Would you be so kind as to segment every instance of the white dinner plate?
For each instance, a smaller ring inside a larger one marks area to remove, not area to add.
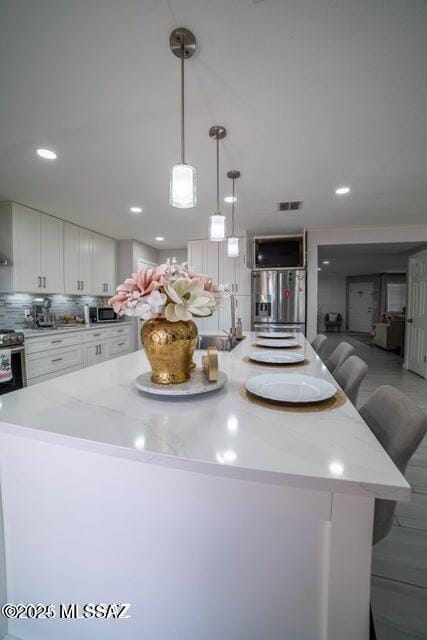
[[[256,336],[261,338],[278,339],[286,339],[295,338],[295,333],[277,332],[261,332]]]
[[[257,345],[265,347],[282,348],[289,348],[294,347],[298,345],[297,339],[289,340],[291,339],[272,339],[258,338],[257,336],[256,343]]]
[[[324,401],[334,396],[337,390],[335,386],[328,382],[320,378],[298,374],[284,373],[275,373],[273,374],[263,374],[252,377],[247,381],[246,387],[249,392],[262,398],[285,403],[312,403]]]
[[[268,351],[259,350],[249,353],[249,359],[258,362],[262,363],[277,364],[293,364],[303,362],[305,359],[305,355],[298,352],[269,351]]]

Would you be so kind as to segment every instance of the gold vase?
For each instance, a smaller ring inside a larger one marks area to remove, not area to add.
[[[170,322],[163,318],[146,321],[141,329],[141,340],[152,369],[151,381],[161,384],[175,384],[182,383],[190,379],[190,370],[194,352],[196,347],[198,334],[197,327],[193,321],[186,321]]]

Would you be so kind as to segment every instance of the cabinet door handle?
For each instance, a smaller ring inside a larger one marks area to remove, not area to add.
[[[119,345],[117,346],[122,346],[126,343],[122,342],[117,344]]]
[[[80,282],[81,281],[77,280],[77,290],[80,290]]]
[[[46,277],[43,277],[43,287],[46,288]]]
[[[38,287],[40,288],[42,285],[42,280],[41,276],[38,276]]]
[[[62,356],[61,358],[52,359],[52,363],[58,362],[63,360]]]
[[[98,355],[98,347],[100,346],[96,345],[95,347],[96,351],[95,349],[95,355]]]
[[[92,335],[94,336],[92,337],[98,337],[102,335],[101,333],[97,333]]]
[[[52,339],[51,344],[61,343],[62,341],[62,339],[55,339],[57,340],[53,340]]]
[[[235,287],[236,294],[238,291],[238,285],[236,282]]]
[[[102,345],[99,345],[99,354],[102,354]]]
[[[84,281],[81,281],[81,290],[85,289],[84,288]]]

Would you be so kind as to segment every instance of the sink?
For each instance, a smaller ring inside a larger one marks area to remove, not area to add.
[[[221,334],[219,335],[200,335],[198,338],[198,342],[197,349],[205,350],[209,347],[216,347],[220,351],[230,351],[235,348],[238,344],[230,344],[230,340],[226,334]]]

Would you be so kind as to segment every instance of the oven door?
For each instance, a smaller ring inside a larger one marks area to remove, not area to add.
[[[21,389],[27,385],[26,375],[24,347],[11,348],[11,355],[12,377],[9,381],[1,382],[0,385],[0,395]]]

